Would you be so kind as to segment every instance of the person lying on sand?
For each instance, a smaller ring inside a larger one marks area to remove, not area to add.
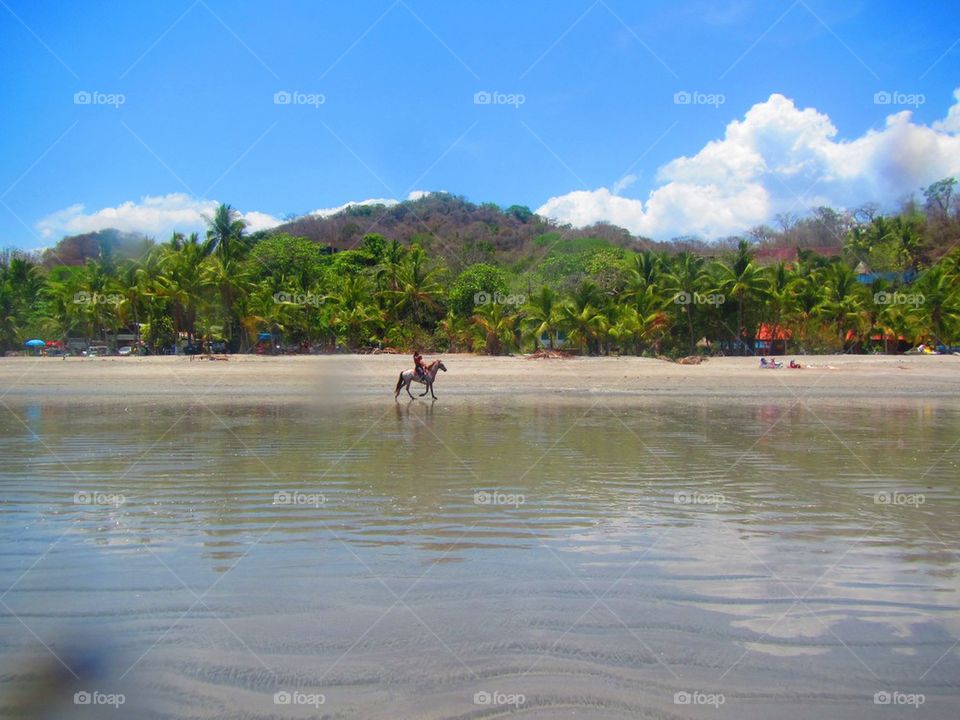
[[[803,366],[795,361],[796,360],[791,359],[789,364],[789,368],[794,369],[801,369],[804,367]]]
[[[768,362],[766,358],[760,357],[760,368],[765,369],[778,369],[783,367],[783,363],[778,363],[775,359],[771,358]]]

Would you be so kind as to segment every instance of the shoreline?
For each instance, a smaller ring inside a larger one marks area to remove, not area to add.
[[[449,372],[439,374],[435,387],[438,398],[487,398],[500,402],[527,397],[566,399],[602,397],[629,399],[677,397],[755,400],[800,398],[822,400],[857,398],[869,402],[887,398],[960,399],[960,356],[916,356],[842,355],[794,356],[804,369],[760,369],[758,357],[713,357],[698,365],[683,365],[662,360],[633,357],[573,357],[565,359],[532,359],[525,356],[489,356],[453,354],[441,356]],[[7,402],[120,402],[249,404],[258,403],[309,404],[329,400],[391,401],[398,373],[412,365],[407,355],[377,355],[229,356],[226,362],[180,356],[77,358],[3,358],[0,362],[0,401]]]

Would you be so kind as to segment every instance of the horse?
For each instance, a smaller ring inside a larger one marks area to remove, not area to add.
[[[427,367],[425,377],[420,377],[417,373],[415,369],[407,370],[401,372],[395,389],[395,398],[398,397],[401,388],[405,388],[412,399],[415,398],[410,391],[410,384],[415,381],[426,385],[425,391],[419,395],[422,397],[429,392],[435,400],[436,396],[433,392],[433,386],[438,370],[448,371],[441,360],[438,359],[430,363]]]

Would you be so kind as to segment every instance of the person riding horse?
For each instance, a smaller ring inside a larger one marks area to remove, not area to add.
[[[413,359],[417,376],[422,379],[425,379],[427,375],[427,369],[423,361],[422,356],[419,351],[414,351],[413,355]]]
[[[443,362],[439,359],[432,361],[429,365],[425,364],[419,352],[414,352],[414,359],[415,369],[400,371],[395,389],[395,398],[399,395],[400,391],[405,388],[410,397],[414,397],[410,390],[410,383],[415,381],[424,384],[426,388],[420,397],[429,393],[433,399],[437,399],[433,389],[438,371],[448,371]]]

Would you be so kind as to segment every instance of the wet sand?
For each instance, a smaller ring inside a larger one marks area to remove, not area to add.
[[[32,718],[289,718],[461,720],[484,717],[786,720],[948,717],[956,705],[960,630],[960,520],[957,357],[826,357],[804,359],[807,370],[760,370],[753,359],[717,359],[695,367],[627,357],[547,361],[447,355],[434,402],[392,399],[396,377],[409,358],[396,356],[243,358],[212,362],[185,358],[7,359],[0,363],[0,639],[0,716]],[[123,693],[123,709],[75,705],[76,692]],[[894,693],[920,704],[880,708],[877,701]],[[304,703],[277,702],[295,690]]]
[[[307,404],[261,401],[213,406],[131,401],[123,406],[6,400],[0,407],[0,590],[0,717],[177,719],[477,720],[490,717],[680,720],[869,720],[898,717],[932,720],[955,716],[960,659],[960,492],[960,406],[952,400],[897,398],[878,411],[855,402],[741,401],[631,397],[618,407],[605,396],[576,395],[570,402],[442,396],[438,403],[394,400],[377,396],[319,410]],[[74,704],[75,692],[123,693],[122,708]],[[876,696],[922,697],[922,704],[878,707]],[[279,704],[276,695],[295,691],[304,702]],[[34,696],[37,706],[25,710],[20,695]]]
[[[712,358],[699,365],[683,365],[661,360],[631,357],[544,359],[466,355],[443,355],[448,372],[440,374],[436,383],[437,396],[501,397],[515,394],[551,397],[604,395],[609,397],[626,396],[737,397],[747,399],[800,397],[806,399],[855,398],[873,401],[890,397],[960,397],[960,356],[862,356],[838,355],[795,357],[805,369],[760,370],[757,358]],[[330,394],[358,398],[391,398],[399,372],[412,366],[408,356],[382,355],[293,356],[267,357],[239,355],[218,361],[185,357],[109,358],[5,358],[0,361],[0,398],[76,401],[86,399],[232,403],[258,401],[311,402]]]

